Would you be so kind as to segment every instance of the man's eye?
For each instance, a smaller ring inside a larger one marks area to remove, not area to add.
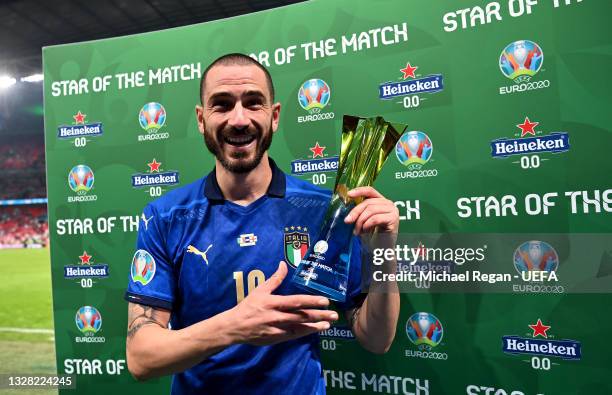
[[[217,103],[213,103],[212,107],[216,110],[226,110],[230,108],[230,103],[226,102],[215,102]]]
[[[249,108],[260,108],[263,104],[264,103],[260,100],[256,100],[251,100],[246,103],[246,106]]]

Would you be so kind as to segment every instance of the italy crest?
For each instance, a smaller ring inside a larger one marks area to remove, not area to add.
[[[301,260],[305,255],[309,246],[309,236],[307,227],[296,226],[284,227],[284,244],[285,258],[287,263],[294,267],[298,266]]]

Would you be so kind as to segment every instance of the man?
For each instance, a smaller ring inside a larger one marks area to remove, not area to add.
[[[277,131],[281,105],[274,102],[274,88],[268,71],[247,55],[229,54],[214,61],[203,74],[201,84],[201,105],[196,106],[198,126],[208,148],[216,157],[216,168],[203,179],[172,191],[148,205],[143,212],[138,238],[138,250],[134,258],[126,298],[129,302],[127,345],[128,369],[139,380],[173,373],[172,394],[210,393],[290,394],[325,394],[318,348],[318,332],[327,329],[339,316],[327,308],[329,300],[323,296],[306,295],[289,282],[296,268],[285,263],[285,228],[300,233],[305,240],[313,241],[330,198],[330,193],[283,173],[268,156],[273,133]],[[347,302],[337,304],[345,313],[358,342],[374,353],[386,353],[394,337],[399,311],[399,294],[392,293],[361,294],[359,240],[354,238]],[[371,187],[350,191],[352,197],[362,196],[366,199],[351,211],[346,221],[355,223],[356,234],[374,231],[396,234],[400,215],[394,205]]]

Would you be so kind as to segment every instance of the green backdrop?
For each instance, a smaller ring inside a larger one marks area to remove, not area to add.
[[[197,130],[194,107],[198,100],[199,74],[216,56],[233,51],[267,57],[282,108],[280,127],[274,138],[270,154],[288,174],[294,160],[331,159],[338,154],[342,114],[379,115],[424,133],[433,147],[429,159],[406,166],[392,153],[375,186],[399,206],[402,233],[530,233],[522,241],[547,239],[558,254],[561,270],[570,252],[597,263],[590,276],[608,285],[612,271],[612,197],[609,70],[612,66],[612,45],[608,25],[612,2],[591,0],[477,1],[386,0],[366,1],[339,0],[310,2],[225,20],[151,33],[44,48],[45,131],[57,363],[59,373],[77,374],[77,392],[92,394],[116,392],[169,393],[169,379],[134,382],[125,365],[126,304],[123,300],[135,243],[138,218],[144,205],[158,194],[208,174],[214,163]],[[323,360],[329,393],[466,394],[610,394],[610,293],[514,292],[451,293],[425,292],[403,294],[396,338],[388,353],[378,357],[365,351],[340,328],[322,337]],[[581,345],[580,359],[504,353],[501,338],[512,335],[525,339],[573,340]],[[556,132],[567,133],[570,141],[557,152],[532,152],[500,158],[492,157],[491,143],[499,139],[545,138]],[[500,55],[508,45],[520,41],[541,60],[534,75],[513,80],[500,69]],[[418,311],[437,318],[443,329],[442,339],[430,346],[414,345],[406,331],[407,320]],[[298,102],[300,87],[310,79],[325,81],[331,95],[323,109],[307,111]],[[569,251],[563,237],[547,238],[546,233],[563,234],[596,233],[609,242],[603,251]],[[178,183],[156,187],[132,187],[132,176],[150,174],[155,159],[162,173],[174,172]],[[139,122],[139,112],[147,102],[162,104],[166,116],[147,132]],[[74,317],[83,306],[95,307],[103,324],[77,325]],[[94,176],[93,186],[82,180],[71,187],[68,174],[78,165],[87,165]],[[381,84],[391,83],[390,88],[406,82],[414,89],[388,99],[380,97]],[[333,171],[297,175],[329,188],[333,187]],[[529,329],[539,320],[551,327],[545,339]],[[503,197],[516,200],[515,210],[494,210]],[[536,208],[548,192],[555,204],[548,212]],[[530,134],[517,127],[527,120],[538,123]],[[509,245],[508,266],[512,272],[513,251],[521,243]],[[427,92],[427,81],[437,81],[437,92]],[[325,148],[321,157],[309,149],[318,145]]]

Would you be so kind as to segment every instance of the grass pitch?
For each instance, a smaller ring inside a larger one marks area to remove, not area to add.
[[[53,330],[52,309],[52,300],[49,249],[0,249],[0,373],[56,373],[55,350],[52,333],[20,333],[8,328],[16,328],[28,330],[35,329]],[[52,394],[58,392],[47,390],[0,390],[0,394]]]

